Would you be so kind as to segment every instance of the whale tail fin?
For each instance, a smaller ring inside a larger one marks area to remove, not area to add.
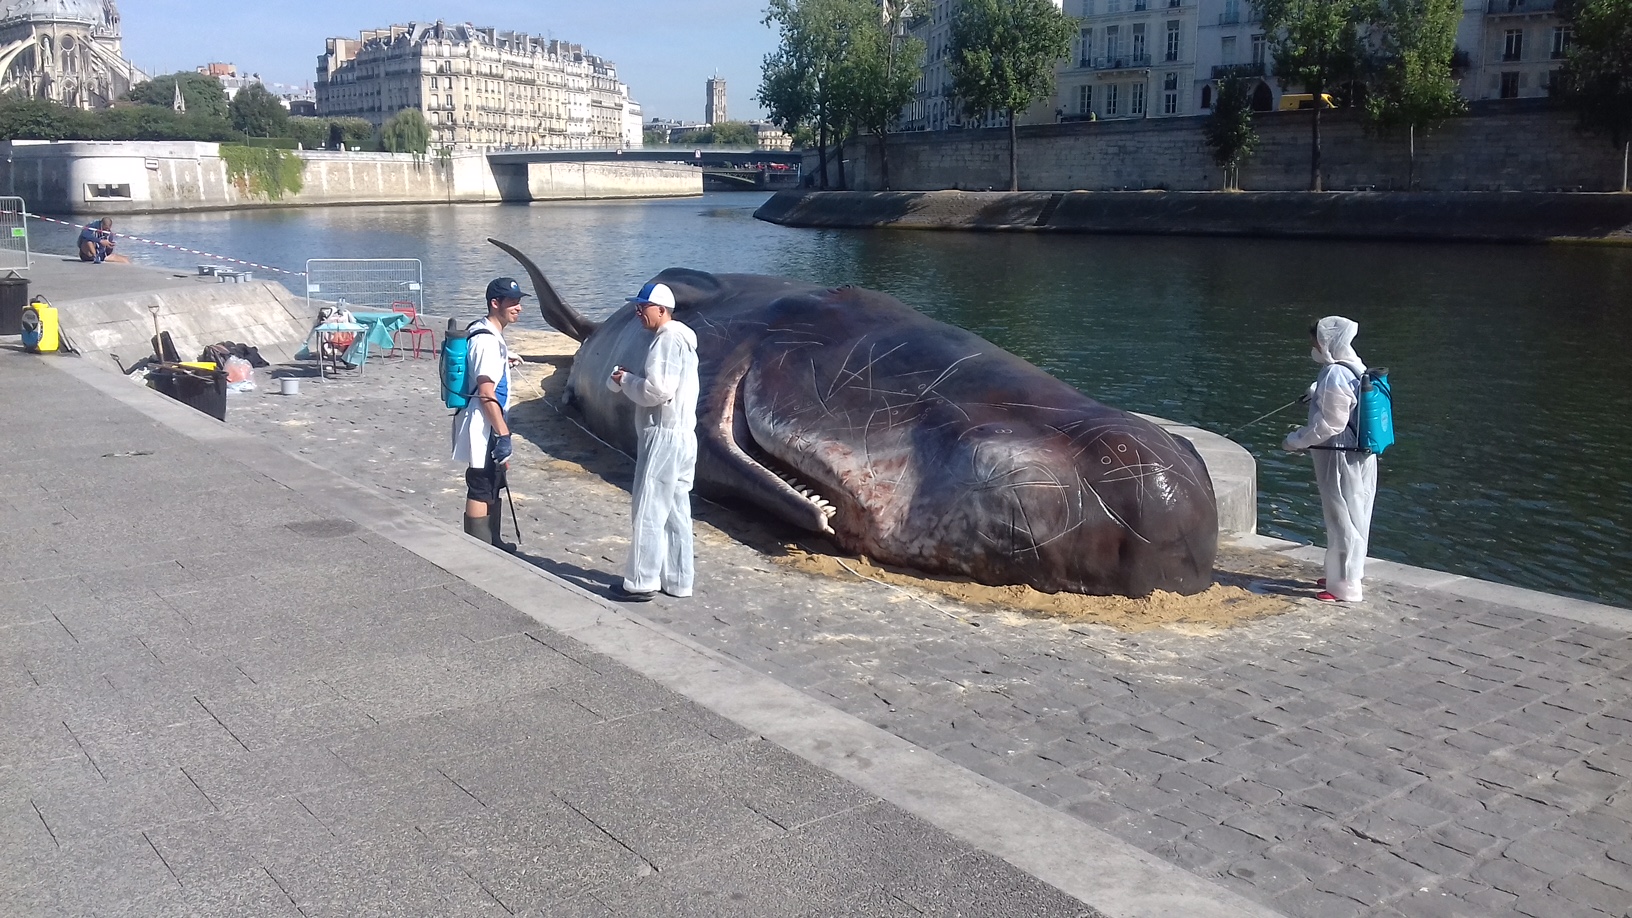
[[[488,241],[515,258],[524,268],[532,281],[543,317],[550,326],[576,340],[584,341],[598,325],[575,310],[562,299],[538,266],[527,256],[511,245],[490,237]]]

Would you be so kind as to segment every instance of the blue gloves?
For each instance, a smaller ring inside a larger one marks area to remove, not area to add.
[[[509,434],[495,437],[492,449],[492,460],[498,463],[508,462],[513,453],[512,436]]]

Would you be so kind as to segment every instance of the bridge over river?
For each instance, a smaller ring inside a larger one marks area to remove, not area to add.
[[[509,171],[524,171],[529,165],[551,163],[665,163],[695,167],[702,171],[705,190],[766,190],[796,187],[800,181],[801,153],[792,151],[758,150],[735,147],[716,147],[702,146],[628,149],[578,150],[525,150],[492,152],[487,156],[497,175]]]

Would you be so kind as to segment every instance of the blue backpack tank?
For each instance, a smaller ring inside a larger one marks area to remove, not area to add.
[[[457,319],[450,319],[441,347],[439,363],[439,374],[443,400],[446,407],[455,410],[465,408],[474,392],[469,388],[468,371],[469,338],[475,335],[492,334],[487,328],[469,329],[459,329]]]
[[[1358,406],[1355,415],[1359,449],[1379,456],[1396,441],[1392,414],[1392,393],[1387,368],[1371,368],[1359,377],[1360,389]]]

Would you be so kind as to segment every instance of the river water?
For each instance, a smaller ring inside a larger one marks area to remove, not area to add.
[[[752,220],[762,195],[716,194],[694,199],[636,203],[358,207],[123,217],[115,230],[300,272],[307,257],[417,257],[424,261],[428,312],[478,315],[484,283],[498,273],[526,277],[512,260],[484,241],[494,235],[532,254],[567,300],[592,317],[606,313],[657,271],[673,264],[723,272],[760,272],[882,289],[942,320],[973,330],[1110,404],[1227,433],[1298,396],[1316,373],[1308,355],[1307,327],[1320,315],[1343,314],[1361,323],[1356,348],[1367,363],[1391,368],[1399,442],[1383,457],[1372,542],[1374,556],[1534,588],[1632,606],[1632,360],[1632,248],[1457,245],[787,229]],[[1299,405],[1235,435],[1260,462],[1259,531],[1280,537],[1323,542],[1321,512],[1308,459],[1279,452],[1282,435],[1302,420]],[[209,259],[131,241],[120,248],[140,262],[186,269]],[[31,227],[37,250],[70,251],[73,230],[38,223]],[[534,312],[522,324],[542,327]]]

